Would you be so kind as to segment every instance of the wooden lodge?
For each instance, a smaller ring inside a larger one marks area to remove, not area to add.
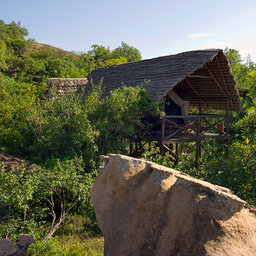
[[[179,160],[178,144],[184,142],[194,142],[188,151],[189,153],[196,147],[196,166],[201,153],[201,142],[210,139],[221,140],[225,143],[226,153],[228,157],[228,146],[229,130],[228,111],[234,111],[239,112],[241,109],[241,105],[239,93],[236,87],[236,83],[226,56],[221,49],[211,49],[209,50],[202,50],[192,51],[135,62],[126,63],[120,65],[96,69],[90,73],[87,79],[97,84],[102,80],[103,97],[109,95],[112,90],[119,88],[125,85],[134,87],[141,84],[150,94],[154,103],[162,102],[165,114],[162,118],[148,117],[141,119],[145,126],[138,137],[134,138],[135,144],[130,153],[135,155],[139,153],[145,143],[150,143],[154,141],[160,146],[162,155],[167,153],[173,157],[175,163]],[[204,113],[205,110],[222,110],[221,114],[214,114]],[[90,86],[90,82],[86,85]]]

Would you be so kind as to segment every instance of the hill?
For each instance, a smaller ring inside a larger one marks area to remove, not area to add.
[[[80,55],[74,53],[69,51],[64,50],[60,48],[55,47],[50,45],[36,42],[29,42],[29,51],[31,52],[38,49],[44,49],[44,48],[48,49],[52,49],[58,53],[66,55],[74,56],[75,57],[80,58]]]

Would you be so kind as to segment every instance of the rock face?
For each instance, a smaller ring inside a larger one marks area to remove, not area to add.
[[[32,236],[28,235],[20,235],[16,245],[9,241],[5,239],[0,239],[0,256],[26,256],[28,247],[34,240]]]
[[[174,170],[145,161],[121,155],[110,154],[103,158],[106,162],[104,168],[98,177],[91,192],[91,197],[96,213],[97,219],[105,239],[104,256],[225,256],[256,256],[256,212],[254,208],[249,209],[244,207],[245,202],[231,193],[229,189],[198,180]]]

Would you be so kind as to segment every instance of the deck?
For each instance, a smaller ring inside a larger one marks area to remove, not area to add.
[[[150,141],[160,141],[165,144],[185,142],[202,141],[206,139],[225,140],[229,138],[228,127],[227,115],[205,114],[193,115],[171,115],[165,116],[160,119],[156,122],[148,125],[143,128],[143,137],[148,139]],[[178,123],[177,120],[181,120]]]
[[[196,149],[196,168],[198,165],[198,160],[201,156],[202,144],[201,146],[202,141],[212,139],[225,141],[226,157],[228,157],[228,146],[229,132],[228,111],[226,115],[210,114],[175,115],[166,115],[161,118],[152,118],[153,122],[146,123],[138,137],[139,141],[150,142],[148,143],[155,142],[160,146],[161,154],[164,155],[168,152],[174,160],[174,165],[178,162],[179,156],[178,143],[191,142],[195,142],[190,145],[187,153],[191,152],[194,149]],[[138,146],[136,141],[135,149],[136,153],[138,148],[142,149],[143,145]],[[173,150],[173,144],[176,144],[176,151]],[[223,146],[215,152],[218,153]]]

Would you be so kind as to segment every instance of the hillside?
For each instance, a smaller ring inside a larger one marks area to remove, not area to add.
[[[58,53],[66,55],[74,56],[75,57],[80,58],[80,56],[79,55],[69,51],[64,50],[60,48],[55,47],[50,45],[36,42],[30,42],[28,43],[29,51],[31,52],[38,49],[52,49]]]

